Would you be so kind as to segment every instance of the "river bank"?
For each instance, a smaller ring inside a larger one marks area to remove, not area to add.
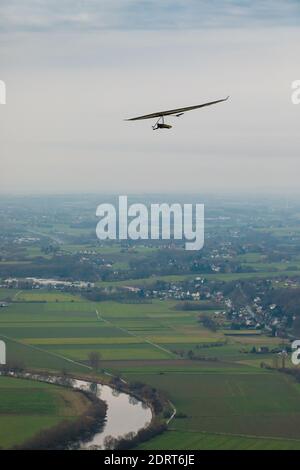
[[[153,403],[148,399],[141,399],[139,392],[128,394],[128,385],[125,381],[121,383],[126,390],[119,390],[116,384],[112,385],[102,384],[95,380],[79,378],[66,376],[62,377],[55,374],[28,372],[5,371],[5,375],[12,377],[40,381],[71,388],[85,394],[89,398],[91,405],[88,411],[77,420],[70,423],[62,423],[51,429],[45,430],[19,447],[37,449],[42,448],[63,449],[87,449],[91,448],[98,449],[111,448],[113,443],[134,438],[140,432],[152,427],[155,415]]]

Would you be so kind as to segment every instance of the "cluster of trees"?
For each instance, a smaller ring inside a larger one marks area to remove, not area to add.
[[[272,289],[265,295],[263,300],[266,305],[273,303],[277,305],[277,314],[280,313],[287,316],[292,315],[290,314],[300,316],[300,288],[280,288],[278,289]]]
[[[147,427],[142,429],[136,433],[129,433],[121,438],[114,438],[111,436],[107,436],[104,441],[104,445],[105,449],[110,450],[125,450],[137,447],[140,444],[164,432],[167,428],[166,424],[159,421],[153,421],[151,425]]]
[[[9,265],[10,264],[0,266],[0,277],[4,278],[11,277],[23,278],[26,277],[49,278],[89,281],[93,281],[99,278],[99,270],[97,266],[87,261],[83,263],[78,256],[74,255],[72,256],[54,256],[50,259],[46,259],[42,257],[35,258],[32,262],[24,264],[24,263]]]
[[[219,304],[212,302],[202,301],[201,303],[193,301],[184,301],[176,304],[175,307],[176,310],[192,311],[209,310],[215,310],[219,308]]]
[[[120,288],[114,288],[114,290],[108,291],[107,289],[99,288],[93,288],[95,289],[90,289],[82,292],[82,295],[86,298],[91,301],[108,301],[108,300],[125,303],[145,303],[146,301],[144,295],[144,291],[136,292]]]
[[[207,315],[200,315],[198,319],[201,324],[206,328],[214,332],[216,332],[218,328],[218,326],[214,319]]]
[[[195,273],[212,273],[211,262],[209,258],[206,259],[202,254],[200,255],[182,250],[161,249],[147,256],[142,257],[138,256],[129,261],[130,268],[127,273],[127,276],[134,278],[147,278],[154,274],[155,275],[179,275],[184,273],[188,274]],[[227,269],[231,272],[236,270],[235,266],[230,266],[228,269],[227,265],[223,270]]]
[[[7,374],[10,372],[16,373],[20,373],[24,372],[25,368],[25,366],[22,362],[14,361],[6,361],[8,362],[4,365],[0,365],[0,369],[1,373],[6,374]]]
[[[56,254],[59,250],[59,246],[56,244],[48,244],[46,245],[42,245],[41,250],[41,252],[47,255]]]
[[[163,412],[165,404],[164,398],[157,390],[157,389],[141,382],[136,381],[131,383],[130,382],[130,387],[129,392],[138,397],[151,404],[151,406],[155,414],[158,415]]]

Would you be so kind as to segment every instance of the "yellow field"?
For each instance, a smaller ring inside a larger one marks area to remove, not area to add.
[[[67,344],[78,345],[101,344],[113,344],[111,345],[120,344],[137,344],[144,343],[144,340],[135,337],[129,336],[131,337],[112,337],[78,338],[60,338],[28,338],[22,339],[22,343],[26,344],[35,345],[56,345]]]

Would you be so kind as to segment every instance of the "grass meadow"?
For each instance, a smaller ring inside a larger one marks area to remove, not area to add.
[[[40,431],[54,426],[64,420],[71,420],[79,416],[88,405],[88,400],[82,395],[64,388],[52,385],[29,380],[19,379],[8,377],[0,377],[0,447],[6,449],[22,444],[25,440],[29,439]]]

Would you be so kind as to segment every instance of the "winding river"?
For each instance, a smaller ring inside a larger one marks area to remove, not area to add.
[[[96,394],[99,398],[107,403],[107,411],[105,423],[101,431],[93,435],[91,439],[83,442],[79,442],[79,449],[86,449],[95,446],[104,450],[104,441],[107,436],[115,438],[122,437],[131,432],[136,433],[141,429],[146,427],[152,421],[152,412],[150,408],[142,402],[134,397],[126,393],[117,391],[109,386],[82,380],[72,379],[72,388],[90,391]],[[38,374],[28,373],[12,373],[8,374],[15,377],[41,381],[55,384],[59,378],[58,376],[47,377]]]
[[[105,425],[101,432],[97,433],[88,441],[81,444],[81,449],[86,449],[92,446],[98,446],[104,449],[104,441],[107,436],[111,436],[115,438],[123,436],[130,432],[136,432],[145,427],[151,422],[152,416],[151,409],[143,403],[135,398],[125,393],[117,391],[106,385],[102,385],[80,380],[73,380],[74,388],[93,391],[100,398],[107,403],[108,407]]]

